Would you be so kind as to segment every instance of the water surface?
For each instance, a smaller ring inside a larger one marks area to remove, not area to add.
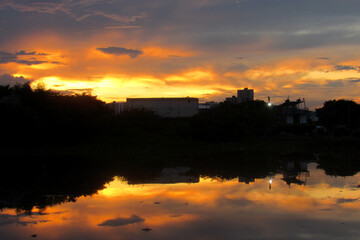
[[[360,239],[360,196],[359,192],[360,174],[344,177],[326,175],[323,169],[318,168],[318,164],[298,161],[294,162],[281,162],[281,168],[264,176],[241,175],[224,177],[220,174],[208,176],[200,174],[190,167],[163,167],[154,174],[147,175],[143,171],[138,174],[133,171],[127,176],[116,175],[111,181],[104,181],[106,188],[100,187],[92,193],[88,192],[75,196],[66,192],[47,194],[42,194],[34,199],[30,211],[20,207],[27,195],[13,195],[3,200],[3,208],[0,214],[0,239],[130,239],[299,239]],[[91,184],[91,176],[87,176],[79,182],[85,190],[87,183]]]

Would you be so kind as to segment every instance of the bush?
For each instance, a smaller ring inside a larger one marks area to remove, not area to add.
[[[204,113],[199,114],[193,118],[191,126],[194,138],[213,141],[239,141],[249,137],[260,137],[269,135],[272,131],[272,127],[274,119],[274,115],[272,109],[268,107],[265,102],[256,100],[257,101],[252,101],[236,104],[228,102],[221,103],[217,106]]]
[[[319,117],[319,124],[324,126],[332,132],[335,133],[341,131],[345,134],[354,131],[360,127],[360,105],[352,101],[342,99],[338,100],[331,100],[325,102],[323,107],[315,110]]]

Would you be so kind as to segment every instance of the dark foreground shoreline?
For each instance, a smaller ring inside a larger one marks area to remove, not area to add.
[[[46,145],[34,147],[1,149],[2,166],[4,170],[0,180],[0,209],[9,208],[15,208],[20,213],[32,214],[33,207],[44,211],[48,206],[74,201],[79,197],[96,194],[100,190],[116,176],[120,176],[124,179],[133,182],[146,182],[160,177],[164,169],[187,169],[185,174],[197,178],[201,176],[219,180],[226,180],[235,178],[248,179],[262,179],[284,171],[288,163],[307,163],[316,162],[319,168],[324,169],[326,174],[333,176],[352,176],[360,171],[360,157],[359,139],[352,137],[322,137],[298,136],[286,134],[281,134],[276,137],[264,139],[251,139],[242,143],[216,143],[192,141],[181,139],[132,139],[131,141],[118,143],[113,139],[103,139],[84,144],[68,145]]]

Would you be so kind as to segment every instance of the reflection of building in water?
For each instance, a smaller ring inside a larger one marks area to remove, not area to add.
[[[131,179],[127,178],[128,182],[128,184],[164,184],[185,183],[199,183],[199,175],[195,176],[193,176],[187,173],[192,169],[185,167],[179,167],[177,168],[165,168],[161,171],[160,175],[152,178],[140,179]]]
[[[283,179],[287,184],[290,187],[291,184],[305,185],[307,181],[307,179],[310,175],[310,173],[307,168],[307,162],[299,162],[289,161],[284,164],[282,173],[283,175],[282,181]]]
[[[246,177],[240,176],[239,175],[238,180],[240,183],[245,183],[247,184],[256,182],[255,181],[255,178],[250,177]]]

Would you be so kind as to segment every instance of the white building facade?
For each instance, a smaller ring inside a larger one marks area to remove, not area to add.
[[[154,111],[157,114],[162,117],[167,117],[171,118],[180,117],[191,117],[197,114],[198,110],[199,102],[197,98],[185,97],[187,98],[127,98],[126,107],[128,109],[146,109]]]

